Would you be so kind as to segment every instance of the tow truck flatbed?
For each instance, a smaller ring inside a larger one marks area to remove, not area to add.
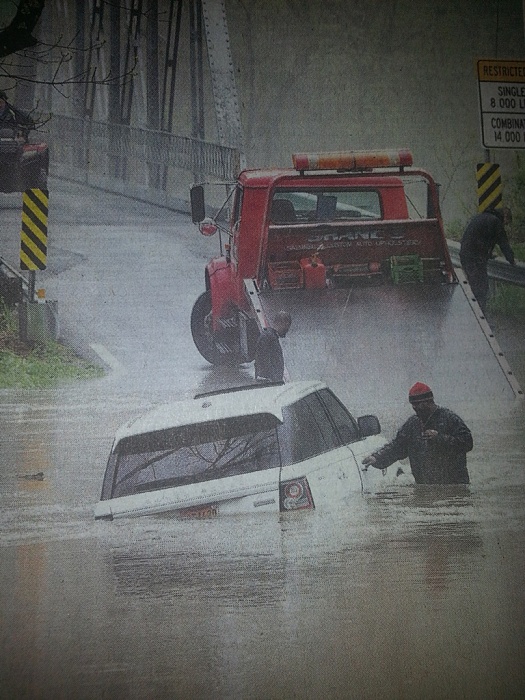
[[[459,283],[441,285],[357,286],[346,289],[265,291],[259,295],[264,316],[269,319],[281,308],[292,314],[293,324],[289,334],[283,341],[286,366],[291,381],[314,376],[337,387],[343,400],[351,400],[357,406],[369,405],[371,396],[379,398],[383,404],[401,404],[406,398],[407,387],[421,379],[432,386],[436,394],[452,404],[461,403],[467,396],[470,401],[512,400],[522,391],[481,313],[475,314],[464,291]]]

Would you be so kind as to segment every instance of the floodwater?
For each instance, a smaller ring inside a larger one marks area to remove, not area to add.
[[[343,507],[333,511],[178,520],[167,516],[94,522],[92,509],[99,496],[105,464],[116,427],[149,406],[140,395],[101,399],[97,380],[84,387],[40,392],[2,392],[0,399],[2,465],[0,503],[1,630],[0,697],[42,699],[283,698],[521,698],[525,696],[525,401],[498,411],[464,406],[461,412],[473,431],[476,446],[469,459],[470,487],[405,487],[369,496],[350,494]],[[43,480],[26,478],[43,471]]]

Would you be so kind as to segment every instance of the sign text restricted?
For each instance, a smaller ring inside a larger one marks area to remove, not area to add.
[[[516,149],[525,148],[525,61],[481,60],[478,63],[478,78],[481,118],[482,141],[484,148],[509,148]]]

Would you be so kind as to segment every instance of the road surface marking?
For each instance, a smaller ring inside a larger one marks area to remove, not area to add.
[[[106,347],[97,343],[93,343],[89,345],[109,367],[115,372],[121,373],[121,374],[126,372],[124,365],[113,355],[109,351]]]

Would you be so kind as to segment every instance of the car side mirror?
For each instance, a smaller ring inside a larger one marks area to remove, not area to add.
[[[206,215],[205,212],[204,187],[201,185],[193,185],[190,190],[190,199],[192,219],[192,223],[199,223],[203,221]]]
[[[363,438],[371,436],[381,434],[381,428],[379,420],[375,415],[366,415],[360,417],[357,419],[358,425],[361,435]]]

